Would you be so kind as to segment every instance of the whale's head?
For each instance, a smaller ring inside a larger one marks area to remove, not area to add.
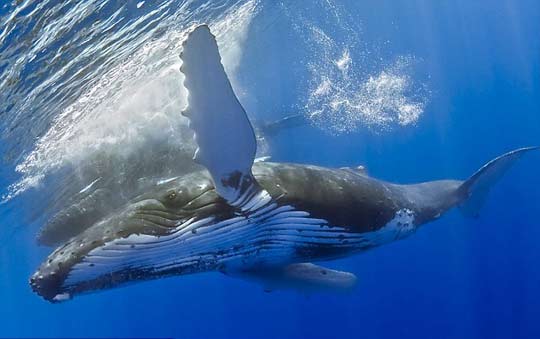
[[[29,280],[33,290],[49,301],[61,301],[69,298],[76,294],[113,287],[127,282],[218,269],[219,262],[216,258],[223,253],[211,252],[204,234],[204,228],[218,220],[228,219],[235,211],[217,194],[209,178],[199,172],[181,178],[160,182],[151,190],[139,196],[123,207],[107,216],[54,250]]]

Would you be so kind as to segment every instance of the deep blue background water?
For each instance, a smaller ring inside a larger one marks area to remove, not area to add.
[[[261,287],[215,273],[158,280],[77,298],[67,303],[51,305],[30,292],[27,279],[49,250],[35,247],[31,230],[15,232],[0,245],[0,336],[91,336],[272,338],[276,337],[443,338],[540,338],[540,249],[537,242],[540,237],[540,154],[530,154],[517,164],[492,191],[488,202],[477,220],[464,219],[456,210],[421,229],[412,237],[351,258],[329,263],[329,267],[352,271],[359,277],[359,287],[348,295],[303,295],[291,292],[262,293]],[[465,178],[491,158],[517,147],[540,144],[540,4],[536,1],[350,1],[344,3],[352,16],[362,23],[363,37],[368,43],[392,42],[380,45],[380,57],[411,53],[420,61],[414,76],[428,84],[432,95],[418,126],[379,133],[363,129],[349,135],[331,136],[311,126],[287,131],[271,143],[273,160],[320,164],[325,166],[366,165],[372,176],[403,183],[443,178]],[[255,96],[269,91],[276,94],[274,101],[262,99],[245,107],[257,117],[278,116],[282,105],[297,100],[298,85],[292,76],[289,82],[272,80],[291,76],[283,71],[303,53],[294,49],[295,41],[277,24],[269,29],[255,20],[249,34],[238,76],[240,83]],[[5,204],[0,211],[3,225],[16,224],[20,217]],[[281,45],[280,51],[261,50],[260,45],[272,46]]]

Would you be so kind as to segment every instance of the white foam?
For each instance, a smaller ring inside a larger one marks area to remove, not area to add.
[[[352,60],[348,49],[345,49],[343,52],[342,57],[335,61],[335,63],[339,70],[343,71],[341,72],[346,72],[349,68],[352,62]]]
[[[56,116],[49,129],[36,143],[34,150],[15,168],[23,177],[9,187],[8,193],[0,199],[4,202],[33,187],[38,187],[43,178],[66,165],[77,165],[101,154],[114,155],[118,157],[127,157],[151,140],[178,144],[178,150],[192,153],[195,146],[192,141],[191,132],[187,127],[187,121],[180,113],[186,102],[186,94],[182,85],[183,77],[179,70],[181,45],[189,28],[183,26],[174,28],[156,39],[150,39],[133,54],[104,74],[76,100]],[[231,74],[231,81],[235,87],[234,74],[241,59],[242,47],[251,21],[257,12],[257,1],[252,0],[231,8],[211,23],[212,30],[216,33],[226,70]],[[140,1],[136,7],[141,7],[145,1]]]
[[[349,133],[365,127],[378,131],[399,127],[414,125],[422,116],[427,100],[425,85],[414,82],[411,76],[411,69],[415,60],[413,56],[391,56],[396,61],[389,63],[375,58],[374,46],[360,46],[362,30],[361,23],[355,18],[351,17],[341,5],[330,0],[312,2],[303,9],[288,10],[293,26],[304,39],[310,52],[307,64],[309,73],[307,90],[301,108],[308,119],[316,126],[332,134]],[[323,10],[327,14],[324,19],[314,20],[310,13]]]
[[[414,125],[424,112],[424,108],[427,100],[421,93],[422,87],[414,83],[408,73],[412,62],[411,57],[399,57],[396,62],[386,67],[377,74],[363,77],[360,71],[355,65],[348,49],[346,48],[335,58],[323,58],[313,61],[310,65],[311,80],[306,101],[303,107],[304,112],[315,125],[331,133],[336,134],[346,133],[354,131],[361,127],[367,127],[379,130],[387,129],[396,126],[403,126]],[[323,49],[337,48],[334,44],[328,41],[328,35],[320,41]],[[315,33],[320,37],[322,32]]]

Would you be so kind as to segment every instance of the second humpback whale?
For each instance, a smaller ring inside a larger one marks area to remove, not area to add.
[[[255,134],[244,110],[236,97],[223,68],[215,38],[205,25],[194,28],[184,43],[181,70],[185,76],[184,85],[189,92],[187,108],[183,113],[190,121],[198,147],[194,159],[206,169],[161,182],[68,240],[51,254],[29,280],[34,291],[49,301],[62,301],[80,293],[115,287],[126,283],[162,277],[212,271],[259,281],[268,289],[285,287],[347,289],[355,284],[354,274],[324,268],[311,263],[352,255],[413,234],[419,227],[438,218],[453,207],[459,207],[467,214],[476,215],[485,200],[490,188],[518,158],[537,147],[522,148],[503,155],[489,162],[467,180],[443,180],[407,185],[394,184],[371,178],[360,168],[333,169],[307,165],[261,162],[254,163],[256,148]]]

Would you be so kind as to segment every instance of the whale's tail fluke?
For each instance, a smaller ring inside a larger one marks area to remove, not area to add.
[[[534,147],[526,147],[515,150],[502,155],[492,160],[481,168],[461,185],[458,189],[462,202],[460,205],[460,209],[464,215],[471,217],[477,217],[480,210],[484,204],[492,186],[501,179],[510,167],[524,154],[530,151],[540,149],[540,146]]]

